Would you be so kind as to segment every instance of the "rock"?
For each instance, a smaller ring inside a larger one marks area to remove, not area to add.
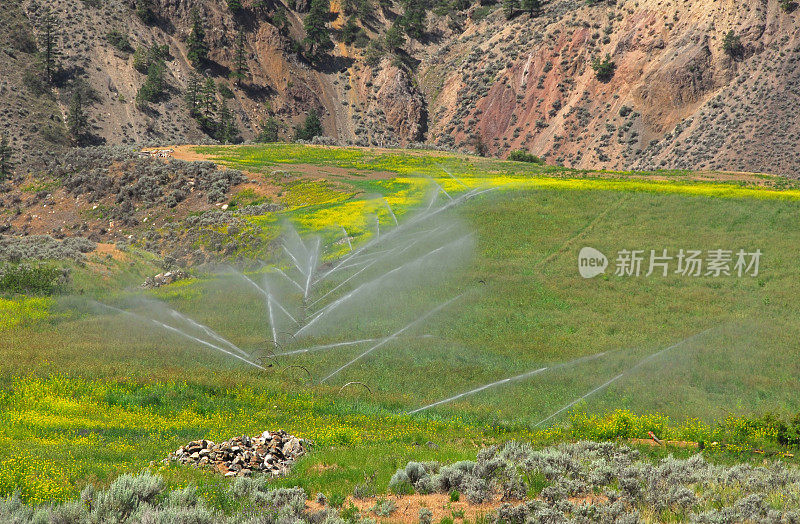
[[[148,289],[158,288],[189,277],[183,270],[178,269],[173,271],[169,271],[147,278],[141,287]],[[206,441],[202,441],[202,447],[206,447]],[[192,444],[200,445],[200,442],[193,442]],[[212,441],[210,445],[214,445]]]
[[[284,445],[282,451],[285,456],[289,456],[295,453],[300,448],[300,444],[298,438],[292,438]]]
[[[274,476],[279,476],[287,474],[295,460],[307,451],[305,441],[280,430],[276,432],[265,431],[258,436],[253,437],[245,435],[217,444],[208,440],[193,441],[179,448],[166,459],[198,467],[209,467],[226,477],[241,476],[249,476],[255,473],[267,472]]]

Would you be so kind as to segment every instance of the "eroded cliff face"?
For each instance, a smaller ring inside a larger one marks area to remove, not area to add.
[[[474,127],[491,151],[502,155],[520,147],[558,162],[578,167],[645,168],[676,167],[778,172],[792,174],[800,159],[800,122],[793,116],[800,107],[797,84],[800,76],[800,13],[786,13],[775,0],[748,5],[732,2],[639,1],[591,5],[574,2],[552,3],[534,21],[523,15],[497,31],[490,30],[500,23],[490,19],[472,27],[444,48],[436,59],[423,64],[424,74],[442,76],[442,90],[426,90],[432,116],[431,135],[442,144],[467,145]],[[606,81],[597,80],[591,60],[608,54],[616,67],[613,77]],[[722,39],[730,29],[740,36],[744,49],[735,59],[723,50]]]
[[[335,47],[326,61],[309,65],[297,51],[303,36],[304,6],[273,1],[257,6],[246,0],[243,12],[233,15],[224,0],[156,0],[159,23],[147,26],[135,16],[133,0],[110,0],[97,5],[79,0],[48,1],[60,23],[64,63],[92,86],[98,96],[89,109],[96,141],[110,143],[201,141],[205,138],[180,97],[193,70],[185,55],[193,8],[201,12],[211,53],[208,67],[199,72],[231,90],[230,105],[245,139],[252,138],[269,115],[286,123],[285,136],[312,108],[321,113],[326,134],[342,143],[381,146],[426,142],[446,147],[472,149],[480,139],[492,154],[502,156],[521,148],[556,162],[576,167],[725,169],[793,174],[800,162],[800,11],[785,12],[776,0],[744,4],[730,0],[701,2],[677,0],[624,0],[591,4],[575,0],[555,0],[545,4],[539,16],[518,15],[507,21],[498,6],[471,6],[463,23],[453,23],[452,17],[429,14],[427,39],[405,44],[401,59],[388,55],[367,65],[364,47],[343,44],[339,38],[344,22],[340,1],[331,2]],[[35,57],[13,34],[20,30],[35,35],[39,4],[30,0],[11,7],[4,21],[13,29],[0,38],[5,59],[0,61],[0,100],[5,110],[2,124],[16,147],[41,147],[68,142],[64,135],[69,85],[42,95],[32,94],[23,77],[24,65]],[[133,102],[145,76],[133,68],[133,55],[113,48],[105,37],[110,30],[125,31],[134,47],[156,43],[168,46],[167,79],[170,95],[144,112]],[[371,40],[379,39],[402,8],[399,4],[386,9],[375,8],[363,30]],[[238,87],[229,77],[234,61],[236,36],[241,29],[245,36],[249,78]],[[731,29],[742,39],[743,51],[733,58],[723,50],[722,38]],[[599,81],[591,61],[607,55],[615,66],[613,77]],[[276,23],[277,9],[285,9],[287,24]]]

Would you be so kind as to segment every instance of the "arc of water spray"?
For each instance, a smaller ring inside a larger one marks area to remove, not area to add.
[[[399,224],[396,216],[390,204],[386,198],[385,197],[382,199],[386,206],[390,214],[394,221],[396,226],[400,225]]]
[[[242,361],[254,367],[265,370],[264,367],[236,354],[214,344],[204,340],[185,333],[174,327],[156,320],[145,317],[129,311],[127,311],[95,301],[99,305],[108,309],[142,320],[147,321],[155,325],[206,346],[217,350]]]
[[[305,273],[300,263],[297,259],[285,245],[282,245],[283,249],[290,258],[300,273],[305,275]]]
[[[425,212],[427,212],[432,208],[434,203],[437,201],[439,192],[438,189],[433,195],[426,209],[425,208]]]
[[[409,324],[372,346],[356,357],[321,379],[320,383],[323,383],[361,359],[365,357],[375,350],[393,340],[409,329],[422,322],[431,316],[442,310],[450,304],[463,296],[463,293],[441,304],[435,308],[429,311]]]
[[[293,350],[274,354],[277,356],[288,356],[312,352],[321,351],[326,349],[330,349],[347,346],[378,341],[378,338],[368,338],[370,339],[365,339],[343,342],[321,345],[295,350]]]
[[[296,320],[277,300],[272,297],[271,293],[264,289],[251,279],[244,274],[231,268],[235,274],[242,278],[262,294],[265,298],[267,306],[270,327],[275,347],[278,347],[277,332],[274,320],[273,308],[272,307],[273,303],[279,307],[295,324],[299,324]]]
[[[325,314],[346,302],[356,294],[365,288],[382,280],[394,273],[407,267],[418,263],[437,252],[449,247],[468,238],[468,234],[456,240],[429,252],[407,263],[397,267],[382,275],[357,287],[352,291],[314,313],[312,318],[293,335],[297,336],[317,322]]]
[[[553,366],[545,367],[540,368],[511,377],[505,378],[479,387],[436,402],[408,412],[408,414],[414,414],[434,407],[452,402],[461,398],[475,394],[490,388],[525,379],[539,374],[546,371],[550,371],[602,357],[608,352],[602,352],[597,354],[583,357]]]
[[[293,279],[289,277],[286,273],[279,268],[276,267],[275,270],[287,280],[295,286],[297,287],[300,292],[303,292],[303,287],[297,282]]]
[[[589,397],[606,388],[618,380],[642,366],[648,362],[667,352],[709,332],[716,328],[716,326],[695,334],[672,345],[656,352],[640,360],[632,367],[626,370],[580,397],[576,399],[549,416],[535,424],[533,427],[537,427],[552,419],[558,415],[569,409],[581,401]]]
[[[168,308],[173,316],[179,318],[200,329],[206,333],[206,335],[236,351],[245,356],[248,354],[218,334],[210,328],[178,312],[178,311]]]
[[[485,189],[480,187],[472,190],[460,196],[456,199],[452,199],[446,204],[432,211],[427,210],[423,213],[412,218],[403,224],[384,235],[368,242],[354,250],[348,255],[339,260],[334,266],[320,277],[318,281],[322,280],[337,270],[343,265],[359,254],[368,249],[395,235],[400,234],[414,225],[430,218],[458,204],[478,195],[494,190],[496,188],[491,188]],[[438,186],[434,181],[431,182]]]
[[[358,340],[341,342],[321,345],[278,353],[274,353],[275,356],[288,356],[332,349],[340,347],[357,345],[366,343],[375,342],[382,340],[381,338],[370,338]],[[420,335],[419,338],[431,338],[434,336],[427,334],[429,335]]]
[[[487,389],[514,381],[519,380],[542,373],[548,369],[547,367],[542,367],[514,377],[507,378],[481,386],[472,390],[447,398],[408,412],[408,414],[414,414],[437,406],[451,402],[463,397],[475,394]]]
[[[309,307],[318,303],[331,294],[339,289],[351,280],[374,265],[382,259],[386,258],[386,254],[397,252],[395,256],[398,256],[423,240],[430,235],[413,241],[407,245],[402,247],[398,247],[383,251],[383,256],[377,256],[373,261],[368,260],[339,268],[341,270],[346,268],[360,265],[364,263],[368,262],[370,263],[343,281],[325,294],[309,304]],[[432,231],[434,231],[442,228],[440,227]]]
[[[435,228],[420,232],[423,237],[415,239],[405,246],[399,246],[374,252],[360,254],[350,258],[351,260],[366,259],[344,265],[338,265],[319,277],[314,283],[315,285],[324,280],[329,276],[339,271],[358,266],[365,263],[374,262],[386,257],[386,255],[397,252],[395,256],[400,254],[422,241],[432,236],[437,232],[443,229],[449,230],[453,227],[447,228],[444,226],[439,226]]]
[[[349,236],[346,230],[343,226],[339,225],[344,235],[344,237],[347,242],[350,251],[352,252],[353,250],[352,244]]]
[[[453,201],[453,197],[444,189],[442,185],[432,179],[431,178],[431,182],[437,186],[440,192],[444,193],[451,201]]]
[[[368,269],[372,266],[377,263],[376,259],[346,279],[316,300],[310,303],[309,306],[310,307],[315,305],[324,299],[328,296],[336,291],[353,279]]]
[[[459,184],[468,190],[472,189],[466,184],[462,181],[453,175],[448,169],[441,165],[437,163],[436,165],[443,171],[451,178]]]
[[[299,323],[292,314],[284,308],[281,303],[277,301],[270,292],[268,299],[270,303],[274,303],[292,322],[299,325]]]

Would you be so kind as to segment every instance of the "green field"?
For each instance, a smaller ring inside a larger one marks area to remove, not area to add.
[[[543,443],[576,437],[646,436],[648,430],[689,439],[729,439],[731,443],[763,443],[770,430],[738,418],[774,412],[784,416],[800,410],[797,345],[800,334],[800,272],[796,256],[800,238],[800,191],[772,178],[759,183],[697,182],[687,173],[597,173],[441,154],[389,152],[280,145],[260,147],[198,148],[221,163],[268,177],[295,164],[321,170],[335,166],[356,174],[324,174],[324,182],[302,178],[286,184],[283,213],[249,219],[273,238],[283,218],[294,223],[302,236],[321,235],[324,261],[332,265],[349,250],[340,240],[344,226],[356,248],[374,238],[374,216],[385,236],[396,226],[380,196],[391,205],[401,225],[428,205],[433,180],[454,198],[472,188],[496,188],[443,212],[436,222],[472,239],[412,278],[381,287],[302,339],[281,335],[281,351],[356,339],[385,337],[454,296],[462,297],[321,384],[320,379],[362,353],[369,344],[281,357],[277,365],[261,371],[144,321],[114,314],[91,302],[96,299],[157,319],[169,318],[164,304],[208,326],[240,348],[253,352],[271,345],[266,301],[243,280],[228,273],[199,273],[193,279],[145,293],[122,285],[38,302],[0,301],[0,326],[3,392],[0,398],[0,495],[20,487],[26,499],[38,502],[74,496],[87,481],[107,482],[121,472],[137,471],[193,438],[217,439],[280,428],[312,439],[317,447],[281,485],[301,485],[309,490],[346,494],[374,470],[379,491],[396,468],[413,458],[447,461],[473,457],[478,446],[514,437]],[[763,251],[758,276],[614,276],[614,260],[619,249],[676,252],[680,249]],[[215,495],[220,477],[170,466],[163,472],[174,485],[199,482],[206,497],[224,509],[226,502]],[[496,381],[584,357],[597,357],[484,390],[412,415],[407,412]],[[588,245],[606,254],[611,264],[606,274],[587,281],[578,274],[578,251]],[[291,264],[278,248],[249,254],[247,275],[255,281],[275,275],[271,266],[257,269],[256,257],[289,271]],[[312,301],[341,283],[346,291],[352,270],[322,283]],[[542,424],[542,420],[600,386],[596,393]],[[375,277],[401,263],[390,258],[373,268]],[[608,415],[623,409],[642,416]],[[436,249],[434,240],[415,249]],[[437,205],[449,202],[440,192]]]

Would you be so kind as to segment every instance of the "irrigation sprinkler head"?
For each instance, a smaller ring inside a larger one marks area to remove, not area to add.
[[[286,331],[278,331],[278,333],[282,335],[286,335],[290,337],[294,340],[295,338],[294,334],[290,332]],[[275,348],[278,349],[283,349],[281,348]]]
[[[357,381],[352,381],[343,385],[339,390],[337,394],[337,395],[341,395],[344,389],[352,385],[359,385],[363,387],[371,394],[372,394],[372,392],[368,385],[363,382]]]
[[[283,367],[280,372],[283,376],[289,370],[295,368],[301,369],[306,372],[308,376],[308,380],[307,384],[313,384],[313,376],[309,370],[305,366],[299,365],[291,365]]]
[[[276,353],[275,348],[271,347],[267,347],[263,348],[260,348],[254,351],[253,354],[256,362],[267,368],[274,367],[272,366],[280,367],[280,363],[278,360]]]

